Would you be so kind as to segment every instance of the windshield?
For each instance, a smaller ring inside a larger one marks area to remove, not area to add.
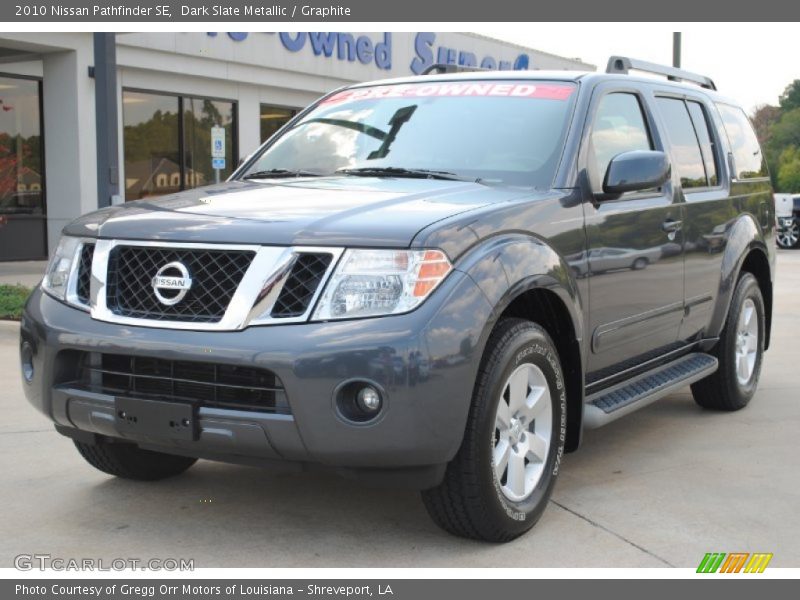
[[[405,176],[430,174],[492,183],[550,188],[558,164],[576,85],[563,82],[525,81],[486,81],[401,84],[349,89],[328,97],[264,150],[242,176],[255,179],[294,174],[298,176],[329,175],[338,172],[344,175]]]

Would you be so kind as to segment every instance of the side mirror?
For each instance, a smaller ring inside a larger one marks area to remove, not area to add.
[[[612,159],[606,171],[603,183],[603,192],[608,195],[617,197],[625,192],[638,191],[661,187],[670,179],[671,169],[669,160],[665,153],[660,151],[630,151],[619,154]]]

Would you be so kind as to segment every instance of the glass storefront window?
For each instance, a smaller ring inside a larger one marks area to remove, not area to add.
[[[225,180],[233,172],[233,138],[234,104],[230,102],[187,97],[183,98],[184,176],[184,185],[186,189],[197,187]],[[213,127],[223,127],[225,131],[225,166],[221,169],[213,169],[211,149],[211,132]]]
[[[235,102],[125,90],[123,94],[123,108],[125,172],[125,199],[131,200],[160,195],[210,184],[226,179],[236,166],[235,124],[236,120]],[[212,128],[217,126],[225,128],[225,156],[223,168],[215,169],[211,154]]]
[[[125,200],[133,200],[170,193],[180,190],[179,110],[178,97],[156,94],[125,91],[123,95],[124,156],[125,166]]]
[[[41,120],[40,81],[13,77],[0,76],[0,260],[26,260],[47,258],[44,185],[43,154]]]
[[[295,115],[297,111],[293,109],[272,106],[267,104],[260,104],[260,126],[261,142],[264,142],[275,133]]]

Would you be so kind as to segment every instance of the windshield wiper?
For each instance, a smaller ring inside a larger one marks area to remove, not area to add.
[[[479,179],[467,179],[460,177],[453,173],[445,171],[430,170],[424,169],[411,169],[399,167],[371,167],[349,168],[338,169],[335,173],[340,174],[356,176],[373,177],[396,177],[415,178],[434,179],[479,182]]]
[[[261,179],[280,178],[303,177],[319,177],[321,174],[309,171],[301,170],[291,170],[283,168],[274,168],[274,169],[255,171],[247,174],[243,176],[243,179]]]

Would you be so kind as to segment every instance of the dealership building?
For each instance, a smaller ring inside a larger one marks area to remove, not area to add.
[[[333,88],[359,81],[420,74],[433,63],[472,65],[492,69],[547,69],[594,70],[589,64],[469,33],[390,32],[203,33],[104,34],[80,33],[0,33],[0,261],[42,259],[53,248],[64,225],[79,215],[112,204],[170,193],[226,179],[236,165],[302,108]]]

